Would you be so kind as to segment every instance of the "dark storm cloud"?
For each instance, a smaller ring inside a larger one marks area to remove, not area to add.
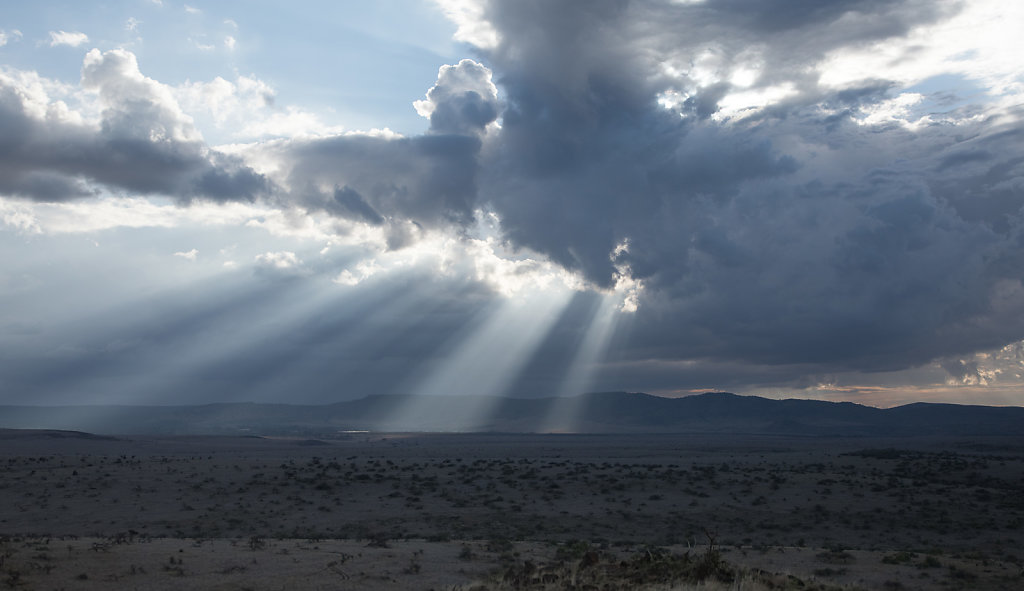
[[[217,200],[252,200],[270,190],[270,182],[237,158],[211,150],[203,143],[187,117],[180,112],[165,88],[141,75],[133,55],[121,49],[102,54],[94,50],[86,57],[82,81],[85,89],[98,95],[104,107],[98,129],[63,117],[51,108],[44,116],[33,113],[27,98],[11,81],[0,79],[0,192],[43,201],[63,201],[96,194],[89,184],[138,193],[167,195],[186,202],[198,198]]]
[[[291,165],[289,182],[315,206],[357,220],[412,220],[424,226],[469,226],[477,207],[490,207],[500,216],[503,235],[514,247],[529,247],[601,287],[611,287],[621,276],[644,281],[644,290],[624,350],[624,368],[651,361],[697,360],[765,383],[830,372],[896,370],[1024,339],[1024,293],[1019,272],[1024,234],[1020,124],[969,113],[955,126],[925,123],[912,130],[897,123],[865,125],[856,117],[892,98],[895,82],[875,77],[840,88],[822,86],[816,66],[825,54],[894,37],[953,14],[958,5],[916,1],[750,2],[737,0],[691,4],[616,1],[488,2],[484,13],[502,41],[481,53],[502,93],[500,103],[485,69],[469,60],[444,68],[419,108],[432,119],[429,133],[415,138],[345,137],[290,142],[278,150]],[[728,79],[729,71],[755,60],[754,90],[789,82],[791,93],[742,120],[718,117],[722,103],[738,90]],[[702,55],[713,62],[712,82],[694,72]],[[658,99],[671,91],[686,97],[668,109]]]
[[[974,361],[956,360],[944,360],[940,362],[941,367],[955,380],[960,383],[977,383],[983,379],[979,371],[978,363]]]
[[[871,79],[851,88],[831,89],[819,85],[812,66],[827,52],[889,38],[952,14],[956,7],[932,3],[860,1],[820,3],[722,1],[687,5],[653,2],[493,2],[485,13],[502,40],[486,57],[505,100],[500,131],[486,144],[479,193],[499,214],[506,237],[582,273],[595,284],[609,287],[621,270],[646,284],[626,349],[631,359],[700,359],[726,367],[789,367],[793,370],[763,371],[765,380],[792,379],[809,371],[895,370],[970,351],[999,346],[1024,337],[1020,280],[1022,182],[1020,125],[976,119],[958,126],[926,125],[911,132],[898,125],[865,127],[852,119],[855,109],[891,98],[892,81]],[[754,88],[789,80],[795,93],[743,122],[722,122],[712,118],[733,88],[725,81],[702,85],[688,74],[666,75],[665,63],[686,66],[709,45],[726,74],[744,50],[756,49],[761,66]],[[658,93],[686,87],[688,98],[671,111],[657,104]]]
[[[346,185],[345,187],[335,189],[334,194],[334,205],[328,205],[327,208],[331,213],[338,214],[342,217],[354,217],[370,224],[378,226],[383,224],[384,220],[363,198],[357,191]]]
[[[427,100],[420,103],[419,107],[429,111],[431,133],[452,134],[470,134],[483,132],[486,126],[497,119],[499,112],[496,96],[496,90],[490,80],[490,72],[472,60],[465,59],[455,66],[445,66],[441,68],[437,82],[427,93]]]
[[[417,106],[432,122],[426,134],[409,138],[380,135],[348,135],[287,142],[269,149],[288,166],[288,185],[307,207],[324,210],[337,216],[378,225],[390,223],[388,247],[398,248],[409,244],[408,228],[401,223],[409,220],[422,227],[448,227],[463,228],[473,223],[477,200],[478,157],[483,144],[481,136],[498,115],[500,109],[488,69],[471,60],[463,60],[458,65],[441,67],[437,82]]]
[[[341,217],[374,223],[378,220],[410,220],[425,226],[440,227],[452,225],[463,226],[472,222],[476,189],[476,158],[482,143],[476,136],[432,134],[408,138],[392,138],[357,135],[294,141],[272,149],[278,157],[290,165],[288,180],[294,194],[301,195],[308,207],[325,210]],[[321,187],[332,187],[329,193]]]
[[[431,120],[427,133],[413,137],[373,134],[278,140],[251,148],[281,169],[284,186],[273,199],[384,229],[391,250],[413,245],[421,228],[462,231],[474,224],[477,209],[492,209],[500,218],[502,237],[514,248],[530,248],[603,289],[622,279],[643,281],[638,310],[613,343],[617,356],[602,372],[604,384],[650,383],[671,390],[676,379],[695,386],[810,384],[813,376],[850,371],[875,372],[904,369],[939,359],[956,380],[977,379],[980,370],[959,357],[1024,339],[1024,124],[969,104],[947,114],[957,123],[925,120],[912,129],[895,120],[864,121],[865,110],[884,107],[899,89],[896,81],[871,77],[840,88],[821,84],[823,55],[896,37],[951,15],[959,4],[917,0],[634,2],[622,0],[488,2],[483,13],[500,37],[499,45],[441,71],[417,109]],[[180,198],[249,199],[272,192],[268,181],[236,158],[210,151],[162,87],[142,76],[128,53],[89,54],[82,86],[99,97],[105,108],[98,128],[35,113],[14,87],[0,85],[0,191],[51,201],[89,195],[99,185]],[[305,330],[242,353],[221,368],[225,381],[246,380],[306,363],[311,370],[298,379],[324,395],[355,372],[372,382],[370,366],[399,376],[398,366],[422,362],[472,314],[460,309],[418,332],[390,314],[365,348],[343,338],[377,301],[372,290],[354,309],[322,322],[312,314]],[[560,325],[513,387],[523,391],[558,382],[579,343]],[[427,297],[434,309],[488,300],[468,283],[437,286]],[[761,91],[785,84],[788,93],[759,109],[723,111],[740,90]],[[346,357],[335,365],[302,360],[305,353],[323,346],[325,354],[344,350]],[[307,272],[278,252],[265,254],[267,269]],[[432,279],[420,277],[390,295],[416,291]],[[745,84],[729,75],[745,66],[757,71]],[[565,316],[585,324],[582,301]],[[167,327],[166,342],[181,341]]]
[[[820,37],[816,43],[828,45],[837,43],[846,44],[852,39],[880,39],[903,34],[913,25],[933,17],[939,10],[938,3],[921,1],[861,0],[839,0],[824,2],[817,0],[718,0],[693,6],[687,13],[676,13],[688,18],[704,19],[707,24],[726,25],[764,35],[791,33],[802,29],[811,30],[814,37]],[[843,33],[840,37],[821,35],[821,29],[835,29],[841,21]]]
[[[1007,215],[1024,204],[1019,175],[992,177],[992,166],[975,161],[954,180],[920,173],[947,156],[941,146],[959,144],[940,127],[902,136],[898,132],[857,137],[880,156],[872,159],[854,148],[840,151],[849,169],[838,173],[825,161],[801,161],[802,180],[783,178],[774,183],[746,184],[729,199],[704,202],[685,211],[688,217],[665,225],[674,229],[652,246],[652,235],[636,241],[626,260],[640,260],[650,288],[641,300],[633,354],[638,359],[701,359],[795,366],[816,365],[820,371],[878,371],[902,369],[946,356],[997,347],[1021,338],[1020,241],[1020,220]],[[985,201],[997,200],[1004,215],[995,210],[978,211],[956,203],[962,198],[975,208]],[[966,199],[970,189],[982,198]]]

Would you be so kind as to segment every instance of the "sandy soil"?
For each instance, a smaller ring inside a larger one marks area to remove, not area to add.
[[[911,439],[880,441],[717,436],[363,435],[340,440],[121,437],[116,439],[60,437],[52,433],[5,432],[0,441],[0,585],[32,589],[141,588],[292,589],[382,589],[509,588],[538,575],[509,577],[535,567],[548,573],[548,588],[565,588],[582,563],[612,568],[657,546],[674,556],[704,556],[711,541],[744,589],[802,584],[872,589],[999,589],[1024,587],[1024,439],[957,440]]]

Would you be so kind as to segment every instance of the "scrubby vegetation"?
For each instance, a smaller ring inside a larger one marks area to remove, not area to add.
[[[871,446],[859,441],[817,442],[771,438],[700,440],[667,437],[387,436],[309,446],[306,441],[189,439],[164,442],[90,441],[87,447],[58,442],[28,453],[9,446],[0,457],[0,505],[11,508],[0,515],[0,535],[89,537],[98,556],[122,545],[167,538],[230,539],[257,558],[275,543],[291,540],[353,540],[369,551],[388,551],[418,540],[452,547],[451,558],[470,568],[491,560],[505,569],[489,584],[533,585],[542,571],[562,582],[597,576],[626,585],[650,574],[650,585],[704,582],[759,581],[758,565],[776,564],[769,572],[785,572],[784,564],[801,563],[798,579],[809,585],[835,581],[852,585],[869,569],[891,571],[891,581],[910,588],[1019,583],[1024,559],[1024,449],[1012,442],[946,442],[940,445]],[[34,560],[7,561],[1,574],[14,585],[53,564],[52,553],[39,551]],[[407,557],[398,575],[415,577],[430,566],[421,557]],[[184,576],[193,564],[166,561],[144,568]],[[524,544],[550,545],[550,555],[514,556]],[[241,573],[252,564],[224,565]]]

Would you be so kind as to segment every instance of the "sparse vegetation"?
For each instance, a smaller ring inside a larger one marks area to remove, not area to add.
[[[480,571],[499,563],[527,578],[528,563],[563,581],[600,564],[611,578],[642,573],[725,584],[730,574],[753,585],[760,565],[804,565],[797,578],[805,583],[852,582],[872,571],[887,573],[872,588],[938,588],[942,585],[1012,587],[1019,582],[1024,520],[1024,446],[949,442],[940,447],[902,442],[899,449],[860,442],[842,450],[777,439],[718,440],[714,448],[669,438],[500,436],[490,434],[465,445],[467,436],[432,436],[334,441],[318,438],[324,445],[296,445],[255,439],[225,453],[211,441],[150,444],[145,455],[125,453],[124,442],[96,441],[91,450],[66,447],[31,453],[0,449],[0,503],[13,509],[0,518],[0,585],[19,589],[44,576],[61,576],[98,585],[107,577],[194,577],[201,570],[195,557],[213,540],[231,540],[247,558],[213,564],[207,572],[223,577],[255,577],[261,569],[319,551],[326,540],[353,540],[365,557],[405,551],[410,543],[447,547],[453,570]],[[100,574],[85,566],[68,572],[67,565],[94,564],[170,537],[196,540],[157,561],[127,560],[120,572]],[[432,561],[409,550],[385,576],[428,579]],[[316,568],[332,576],[360,578],[359,569],[333,555]],[[79,536],[48,543],[46,533]]]

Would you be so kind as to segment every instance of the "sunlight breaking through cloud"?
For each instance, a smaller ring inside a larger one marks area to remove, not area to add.
[[[216,300],[208,302],[207,307],[175,315],[173,322],[181,329],[172,332],[150,328],[147,370],[142,372],[132,367],[116,368],[100,368],[93,379],[96,384],[92,389],[78,383],[68,387],[105,392],[103,401],[90,396],[89,403],[122,403],[129,400],[142,404],[189,399],[189,393],[181,391],[181,379],[186,376],[194,388],[200,383],[210,385],[203,390],[219,390],[224,401],[250,400],[252,392],[240,387],[236,380],[228,381],[224,367],[271,342],[286,337],[302,319],[317,314],[326,303],[329,294],[312,283],[291,282],[253,290],[240,291],[240,287],[224,289]],[[116,327],[117,332],[104,337],[101,330],[94,331],[93,337],[103,340],[125,338],[120,335],[121,327]],[[144,306],[145,302],[137,301],[126,304],[130,309]],[[300,306],[284,306],[288,302],[302,302]]]
[[[325,6],[254,7],[243,15],[231,3],[172,9],[149,1],[100,13],[76,4],[56,13],[25,4],[0,33],[0,242],[6,255],[0,268],[0,384],[15,400],[111,392],[128,399],[127,388],[217,397],[246,392],[269,399],[300,391],[311,400],[379,393],[573,395],[589,389],[684,393],[711,386],[742,393],[788,390],[851,399],[897,388],[971,399],[1024,384],[1019,342],[1024,338],[1022,128],[1022,4],[990,0],[792,3],[679,0],[648,2],[502,2],[490,0],[433,0],[396,13],[341,3],[302,25],[289,21]],[[332,55],[343,68],[325,77],[316,55]],[[190,389],[214,374],[224,391]],[[566,428],[574,412],[560,409],[551,421]],[[467,415],[486,417],[486,400]],[[354,34],[335,35],[338,21]]]
[[[576,432],[580,426],[578,422],[579,405],[582,400],[581,395],[590,392],[595,375],[603,361],[620,316],[618,296],[614,293],[603,295],[593,314],[580,342],[558,393],[558,399],[553,402],[549,414],[542,422],[542,431],[551,432]]]
[[[460,417],[442,417],[466,429],[485,424],[492,409],[491,404],[503,395],[533,354],[540,343],[555,324],[571,298],[571,290],[562,290],[541,295],[505,300],[456,344],[428,374],[410,388],[413,397],[390,421],[396,425],[421,424],[431,405],[430,397],[440,395],[477,395],[481,398]]]

